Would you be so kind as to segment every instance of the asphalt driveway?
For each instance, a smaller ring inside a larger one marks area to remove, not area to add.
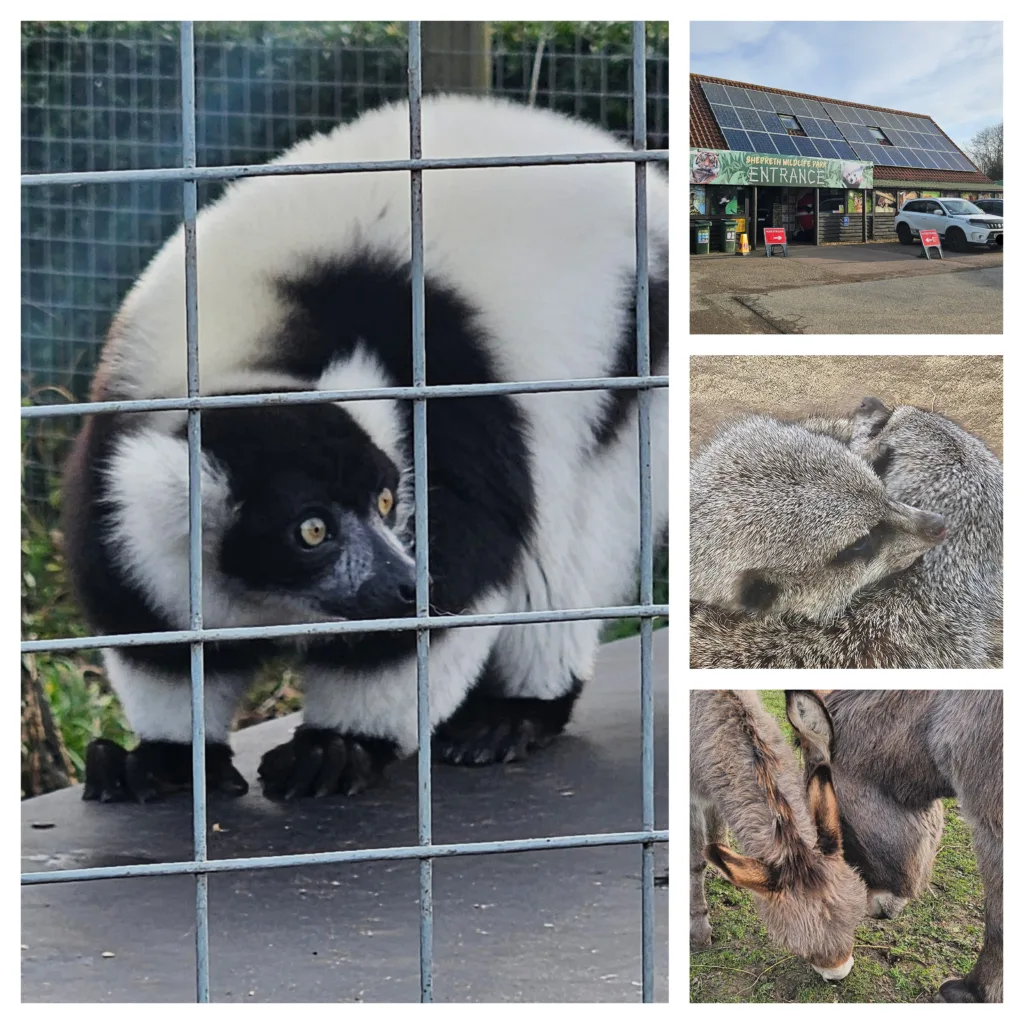
[[[943,259],[922,259],[920,247],[888,243],[869,243],[865,245],[792,246],[789,257],[765,257],[762,251],[745,257],[718,255],[691,258],[691,334],[766,334],[779,333],[826,334],[884,333],[998,334],[1002,332],[1002,251],[973,250],[965,253],[946,253]]]

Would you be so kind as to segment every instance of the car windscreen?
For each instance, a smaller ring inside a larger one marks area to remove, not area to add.
[[[981,209],[969,201],[960,199],[943,199],[942,204],[946,209],[949,214],[958,216],[984,213]]]

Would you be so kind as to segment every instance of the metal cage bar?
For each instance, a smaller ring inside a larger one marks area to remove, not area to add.
[[[421,140],[422,92],[420,22],[408,23],[409,160],[359,163],[198,167],[196,156],[195,48],[192,22],[181,22],[181,168],[22,175],[22,186],[171,181],[182,183],[186,289],[187,397],[24,407],[23,419],[180,408],[188,411],[189,503],[189,630],[21,642],[23,653],[178,643],[190,644],[193,762],[193,861],[23,873],[22,884],[33,885],[115,878],[192,874],[196,875],[196,1000],[209,1002],[208,879],[210,873],[385,860],[418,860],[420,873],[420,999],[432,1002],[433,980],[432,866],[434,858],[600,846],[639,845],[642,857],[641,916],[642,1000],[654,999],[654,844],[668,841],[668,829],[655,829],[652,662],[653,618],[668,615],[668,606],[653,602],[653,563],[650,410],[652,389],[668,386],[667,375],[651,375],[648,298],[647,163],[668,161],[667,150],[646,150],[646,23],[633,22],[632,59],[633,148],[632,152],[473,158],[423,159]],[[201,524],[201,413],[202,409],[370,400],[382,397],[413,400],[414,491],[416,550],[416,617],[358,622],[311,623],[285,626],[211,629],[203,628]],[[388,171],[410,171],[413,387],[200,397],[197,312],[196,229],[198,183],[267,175]],[[206,843],[205,743],[203,648],[205,642],[406,630],[417,632],[418,827],[417,846],[209,860]],[[427,400],[483,395],[595,390],[636,390],[639,456],[640,554],[640,598],[639,605],[476,615],[433,616],[428,604]],[[422,172],[429,169],[603,163],[632,162],[635,169],[636,310],[636,376],[466,385],[426,385]],[[593,833],[532,839],[434,845],[432,841],[429,682],[429,641],[431,629],[628,617],[641,619],[642,830],[633,832]]]
[[[418,820],[418,844],[430,848],[432,835],[431,800],[429,661],[430,630],[421,623],[429,614],[429,561],[426,397],[414,398],[413,412],[415,557],[416,565],[416,614],[419,627],[416,632]],[[412,381],[414,386],[423,387],[426,383],[425,312],[425,288],[423,258],[423,170],[410,170],[411,242]],[[433,862],[428,856],[419,861],[419,904],[420,1002],[433,1002]],[[416,160],[422,156],[422,115],[421,23],[409,22],[408,73],[410,158]]]
[[[207,859],[204,669],[204,641],[199,638],[190,644],[191,715],[192,719],[193,825],[194,860],[200,864]],[[190,629],[200,631],[203,625],[202,590],[201,459],[201,411],[192,408],[187,414],[189,505],[189,609]],[[187,352],[187,392],[189,397],[197,397],[200,389],[198,339],[197,276],[197,182],[186,179],[182,184],[185,261],[186,340]],[[186,21],[181,25],[180,56],[182,114],[182,162],[184,168],[195,168],[197,161],[194,25]],[[208,876],[200,871],[196,876],[196,1001],[209,1003],[209,967]]]
[[[640,604],[646,608],[653,604],[653,577],[650,408],[651,392],[640,390],[637,394],[639,487],[640,495]],[[648,236],[647,227],[647,165],[639,161],[635,166],[636,318],[637,374],[642,378],[650,375]],[[642,823],[644,831],[654,831],[654,775],[652,661],[653,619],[644,617],[641,621],[641,661],[640,665],[642,750]],[[654,1002],[653,940],[654,936],[654,875],[653,844],[646,842],[642,845],[641,902],[642,996],[643,1002]],[[645,22],[639,21],[633,24],[633,148],[641,152],[646,146],[646,97]]]

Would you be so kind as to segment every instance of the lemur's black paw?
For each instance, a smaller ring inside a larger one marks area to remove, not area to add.
[[[384,767],[396,758],[396,744],[384,739],[340,733],[330,729],[300,726],[290,741],[272,749],[264,754],[258,770],[258,775],[265,797],[289,801],[308,796],[321,797],[334,794],[355,795],[382,779]]]
[[[962,1003],[976,1003],[984,1001],[968,979],[954,979],[945,982],[940,988],[933,1002]]]
[[[86,751],[83,799],[110,802],[134,801],[144,803],[158,800],[171,793],[192,788],[192,744],[163,741],[142,741],[130,752],[113,741],[99,739],[91,742]],[[208,792],[236,796],[244,795],[248,790],[248,784],[232,763],[232,751],[227,744],[213,743],[206,746],[206,786]]]
[[[524,760],[530,751],[547,745],[563,731],[581,687],[580,683],[567,695],[551,700],[497,697],[473,692],[450,719],[436,729],[432,741],[432,754],[436,760],[454,765],[479,766]]]

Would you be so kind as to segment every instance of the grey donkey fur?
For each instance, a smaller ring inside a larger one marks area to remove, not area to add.
[[[850,418],[815,418],[789,424],[764,416],[749,417],[725,428],[695,459],[691,467],[691,667],[947,668],[1000,666],[1002,658],[1002,468],[984,443],[944,416],[904,405],[891,412],[878,399],[868,398]]]
[[[690,836],[691,844],[690,941],[696,948],[712,942],[704,885],[705,866],[710,863],[734,884],[751,890],[761,919],[775,942],[810,962],[823,977],[834,981],[846,976],[853,964],[854,931],[867,910],[867,890],[858,873],[844,861],[836,797],[827,765],[805,786],[793,751],[753,691],[692,690],[690,696]],[[727,827],[731,828],[744,855],[733,852],[725,843]]]
[[[799,736],[808,779],[823,766],[830,766],[839,802],[845,857],[859,869],[872,891],[875,914],[887,916],[926,886],[941,834],[942,812],[940,798],[955,796],[972,830],[975,852],[985,891],[985,941],[977,962],[966,978],[943,983],[936,1002],[1002,1002],[1002,848],[1003,796],[1002,765],[1003,709],[1001,690],[892,691],[787,691],[787,716]]]

